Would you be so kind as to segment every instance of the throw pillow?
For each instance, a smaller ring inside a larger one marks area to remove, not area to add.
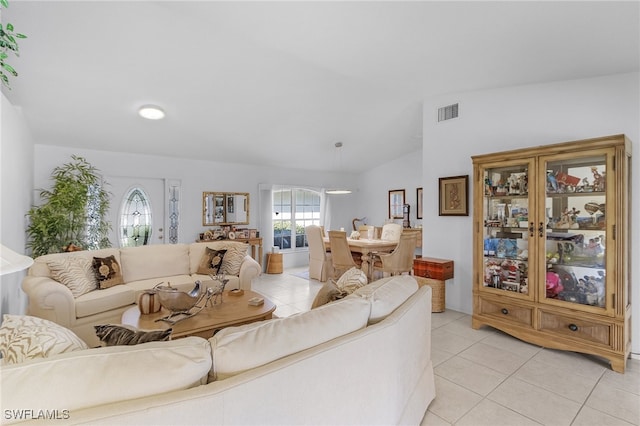
[[[72,331],[51,321],[31,316],[5,314],[0,329],[0,352],[4,364],[14,364],[36,358],[46,358],[58,354],[79,350],[88,349],[87,345]]]
[[[238,276],[240,272],[240,268],[242,263],[244,259],[247,254],[248,245],[244,244],[239,244],[237,245],[233,245],[228,247],[222,262],[221,272],[228,275],[234,275]]]
[[[216,275],[220,271],[223,261],[223,259],[227,251],[228,250],[216,250],[206,247],[198,268],[197,271],[198,274],[210,275]]]
[[[172,329],[148,331],[143,331],[123,326],[115,325],[100,325],[94,326],[97,336],[106,346],[125,345],[133,345],[155,341],[166,341],[170,340]]]
[[[326,304],[330,302],[344,298],[347,294],[347,293],[339,289],[333,281],[329,279],[318,292],[312,304],[311,309],[313,309]]]
[[[69,288],[75,298],[94,290],[97,288],[97,280],[90,260],[86,258],[76,256],[74,257],[66,257],[48,262],[46,262],[51,272],[51,277]]]
[[[362,286],[367,285],[368,281],[366,274],[361,270],[355,267],[352,267],[343,274],[338,280],[336,284],[337,288],[350,294]]]
[[[94,257],[93,260],[93,267],[98,283],[98,289],[105,289],[116,285],[123,284],[124,282],[122,275],[120,266],[113,255],[104,258]]]

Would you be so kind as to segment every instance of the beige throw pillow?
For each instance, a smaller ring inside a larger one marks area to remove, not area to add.
[[[77,256],[70,256],[61,259],[49,261],[47,264],[51,272],[51,277],[69,288],[75,298],[94,290],[97,289],[97,280],[92,265],[91,260]]]
[[[347,292],[349,295],[362,286],[367,285],[368,281],[366,274],[361,270],[355,267],[353,267],[348,270],[340,277],[336,283],[337,288],[342,291]]]
[[[89,348],[73,331],[47,320],[30,316],[4,314],[0,330],[0,352],[3,364],[14,364],[21,363],[27,360],[37,358],[46,358],[58,354]]]
[[[340,290],[332,280],[328,280],[318,292],[312,304],[311,309],[313,309],[326,304],[330,302],[344,298],[348,294]]]
[[[221,272],[228,275],[234,275],[238,276],[240,272],[240,268],[242,263],[247,253],[248,244],[235,244],[233,245],[229,245],[222,261]]]

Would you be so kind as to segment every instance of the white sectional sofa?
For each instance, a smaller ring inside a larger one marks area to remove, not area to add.
[[[3,423],[43,424],[39,416],[57,416],[56,424],[181,425],[199,424],[234,425],[418,425],[436,394],[431,356],[431,289],[427,286],[419,287],[411,276],[385,278],[363,287],[348,297],[293,316],[224,329],[208,340],[195,337],[130,346],[117,346],[79,350],[1,367]]]
[[[100,343],[95,334],[94,325],[113,323],[120,323],[122,313],[136,303],[138,295],[145,290],[150,289],[160,282],[178,287],[193,288],[195,280],[208,280],[209,276],[197,274],[198,267],[207,247],[215,249],[233,248],[246,251],[248,246],[242,243],[229,241],[213,241],[204,243],[155,245],[130,248],[112,248],[93,251],[83,251],[45,255],[37,258],[22,283],[22,287],[28,297],[27,314],[50,320],[72,330],[90,346],[96,346]],[[89,292],[75,298],[69,287],[54,280],[49,266],[51,262],[72,257],[80,257],[88,259],[109,257],[113,255],[120,267],[124,284]],[[238,288],[251,289],[252,280],[261,273],[261,267],[252,257],[247,254],[243,256],[237,277],[230,274],[226,289]]]

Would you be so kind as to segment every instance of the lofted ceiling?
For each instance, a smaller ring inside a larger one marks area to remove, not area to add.
[[[317,170],[336,170],[336,161],[354,171],[417,151],[422,145],[422,99],[457,92],[639,71],[639,2],[613,2],[528,2],[340,1],[300,2],[135,1],[11,1],[8,9],[3,10],[2,23],[10,22],[29,38],[21,41],[21,56],[8,61],[20,73],[3,92],[13,104],[22,108],[36,143],[92,149]],[[158,104],[168,113],[164,121],[146,121],[135,115],[139,105]],[[333,145],[338,141],[345,143],[339,155]]]

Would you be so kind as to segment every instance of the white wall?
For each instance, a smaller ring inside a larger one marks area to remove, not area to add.
[[[640,89],[638,72],[604,77],[445,95],[424,100],[423,184],[426,194],[437,194],[438,177],[472,174],[471,155],[625,133],[632,141],[635,154],[632,160],[632,242],[633,312],[632,318],[633,324],[632,351],[640,354],[640,292],[637,287],[640,276],[640,227],[637,222],[640,209],[640,138],[639,121]],[[439,217],[436,203],[425,205],[423,253],[455,260],[455,278],[446,283],[446,307],[468,313],[472,313],[472,217]],[[459,118],[437,124],[437,108],[459,102]]]
[[[382,226],[388,218],[388,194],[390,190],[405,189],[405,203],[410,205],[410,221],[411,227],[418,227],[423,221],[417,219],[417,210],[416,189],[421,186],[422,178],[422,149],[391,161],[375,166],[358,176],[357,204],[352,208],[353,218],[367,217],[367,224],[378,226]],[[393,221],[402,224],[401,218]],[[425,196],[425,201],[430,202],[429,197]],[[352,229],[349,222],[349,227],[344,229]]]
[[[0,176],[1,195],[0,200],[0,240],[3,245],[18,253],[25,253],[26,240],[25,227],[25,214],[29,209],[32,203],[33,173],[33,143],[24,118],[19,108],[13,106],[2,93],[1,99],[0,114],[2,124],[1,128],[0,161],[1,165]],[[26,294],[21,290],[20,285],[25,272],[18,272],[0,277],[0,322],[2,313],[24,314],[27,301]]]

